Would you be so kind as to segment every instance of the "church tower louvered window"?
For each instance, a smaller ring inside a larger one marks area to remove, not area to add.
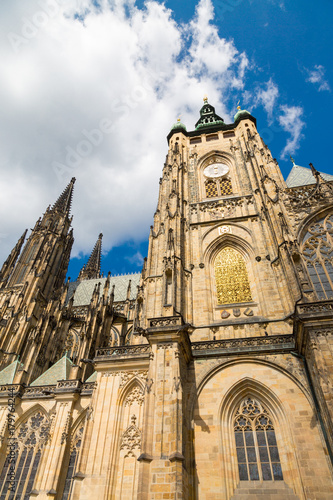
[[[310,225],[303,241],[302,253],[306,261],[308,271],[315,291],[319,300],[333,299],[333,214],[330,214],[320,220]]]
[[[226,247],[220,251],[215,260],[214,266],[216,286],[218,304],[226,304],[246,302],[252,301],[251,293],[247,271],[244,259],[240,253],[232,248]]]
[[[0,500],[28,500],[35,480],[43,449],[49,436],[49,422],[46,416],[41,412],[37,412],[18,428],[17,439],[14,440],[16,451],[9,450],[0,477]]]
[[[238,463],[239,477],[241,481],[283,480],[283,477],[279,455],[273,422],[266,408],[258,401],[248,396],[241,402],[235,416],[234,423],[234,428],[235,440]]]

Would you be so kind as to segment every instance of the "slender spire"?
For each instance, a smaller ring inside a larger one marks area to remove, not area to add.
[[[101,258],[102,240],[103,235],[104,234],[100,233],[97,241],[93,249],[89,259],[86,265],[84,265],[79,274],[78,280],[89,279],[96,279],[100,277]]]
[[[73,177],[70,182],[65,189],[61,194],[51,209],[52,211],[56,211],[68,214],[70,210],[71,206],[73,191],[75,181],[75,177]]]

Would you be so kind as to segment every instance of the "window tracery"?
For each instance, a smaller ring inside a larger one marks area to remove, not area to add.
[[[77,468],[80,451],[81,447],[84,428],[84,424],[78,427],[78,428],[73,438],[71,443],[69,463],[67,473],[62,500],[68,500],[70,499],[74,483],[74,477],[77,472]]]
[[[218,305],[253,301],[252,298],[249,282],[245,261],[239,252],[227,246],[220,251],[215,260],[214,266],[216,286],[217,296]]]
[[[306,261],[307,268],[315,291],[319,300],[329,299],[333,298],[333,214],[328,214],[327,216],[310,225],[303,240],[302,253]]]
[[[238,464],[239,476],[240,480],[283,480],[283,476],[273,423],[268,411],[260,402],[250,397],[246,397],[241,403],[235,415],[234,422],[234,431]]]
[[[17,437],[15,444],[16,448],[14,461],[9,451],[4,464],[0,477],[0,496],[1,500],[28,500],[31,492],[44,446],[48,440],[50,428],[50,423],[46,416],[40,411],[29,417],[27,421],[18,428]],[[8,490],[9,481],[9,477],[11,477],[11,467],[15,465],[15,491]]]

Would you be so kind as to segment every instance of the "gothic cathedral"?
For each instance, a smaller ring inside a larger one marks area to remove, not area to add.
[[[28,238],[24,232],[0,271],[0,499],[109,500],[239,500],[252,499],[329,500],[333,498],[333,176],[294,164],[286,182],[282,177],[278,164],[256,130],[256,118],[239,108],[232,124],[226,124],[205,97],[195,129],[189,132],[179,120],[167,136],[169,147],[160,182],[158,203],[150,233],[148,255],[140,274],[101,277],[100,271],[102,234],[98,238],[89,259],[75,282],[64,282],[73,242],[70,211],[75,178],[37,222]]]

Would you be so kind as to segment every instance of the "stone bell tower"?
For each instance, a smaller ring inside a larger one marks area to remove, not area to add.
[[[3,315],[1,337],[1,349],[6,352],[2,359],[2,367],[20,356],[21,362],[31,359],[34,354],[28,341],[29,336],[36,326],[49,301],[60,297],[66,274],[72,246],[74,240],[71,225],[70,209],[75,178],[73,178],[53,206],[49,206],[44,214],[36,223],[20,255],[26,233],[22,236],[5,263],[1,271],[0,306]]]

